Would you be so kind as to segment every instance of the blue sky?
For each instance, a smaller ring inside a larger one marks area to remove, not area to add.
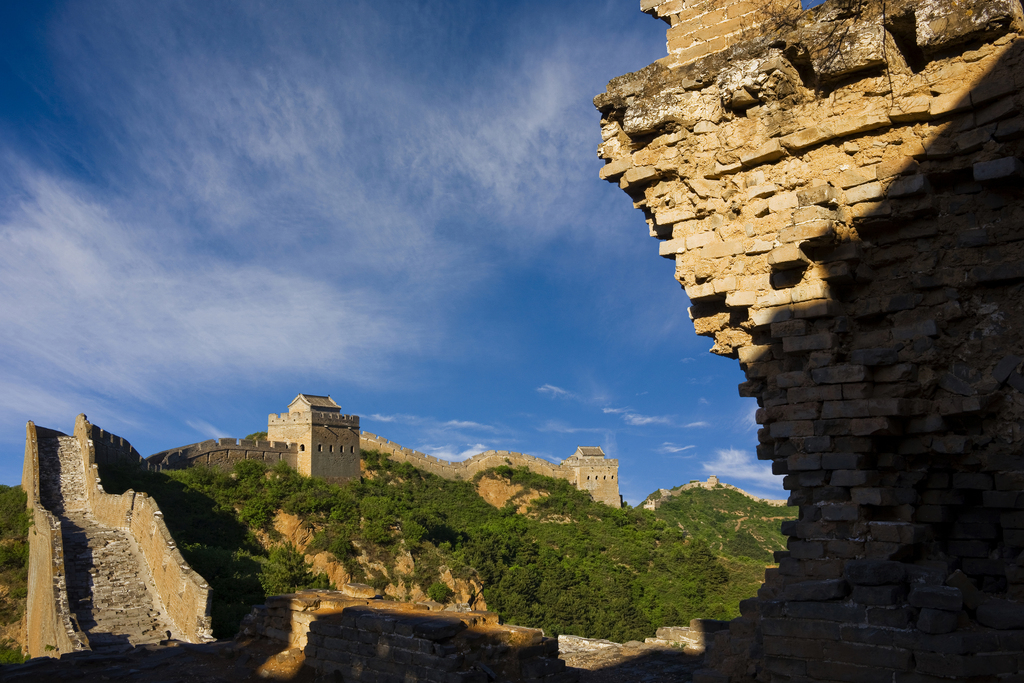
[[[20,481],[25,421],[69,431],[77,413],[130,440],[144,454],[217,436],[241,436],[259,430],[299,392],[330,394],[370,431],[437,456],[460,459],[487,448],[516,450],[558,461],[581,445],[599,445],[619,460],[622,493],[635,504],[653,490],[716,474],[731,483],[770,497],[784,497],[780,480],[755,459],[754,401],[737,397],[738,365],[706,353],[712,341],[695,335],[686,313],[688,302],[626,194],[598,178],[599,116],[590,101],[612,77],[641,68],[664,55],[666,25],[640,12],[636,0],[481,2],[66,2],[4,3],[0,20],[0,483]]]

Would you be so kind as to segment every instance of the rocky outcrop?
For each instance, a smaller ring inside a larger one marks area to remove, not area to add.
[[[1020,0],[829,2],[805,13],[794,4],[733,8],[741,2],[644,1],[644,9],[669,21],[669,58],[614,81],[594,101],[602,114],[601,177],[618,184],[643,213],[661,256],[674,260],[697,333],[715,340],[711,352],[737,359],[748,377],[739,392],[758,400],[758,458],[773,463],[801,516],[782,527],[790,542],[756,597],[741,604],[743,616],[715,638],[707,669],[693,681],[932,680],[1016,674],[1024,648],[1024,378],[1024,230],[1024,62]]]

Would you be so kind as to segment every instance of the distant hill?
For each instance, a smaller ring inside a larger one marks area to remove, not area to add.
[[[644,502],[654,509],[655,517],[681,530],[690,538],[707,543],[725,565],[729,574],[726,604],[731,605],[741,599],[754,595],[763,581],[765,568],[774,564],[773,551],[786,549],[786,539],[781,532],[781,522],[797,518],[797,509],[780,505],[778,501],[764,501],[732,487],[715,482],[700,482],[694,486],[679,486],[668,491],[658,490]]]

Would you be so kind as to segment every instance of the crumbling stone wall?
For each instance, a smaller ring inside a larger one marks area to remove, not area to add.
[[[32,526],[29,532],[29,556],[26,613],[27,650],[31,657],[58,657],[62,654],[89,649],[88,638],[82,630],[70,608],[67,592],[63,545],[60,520],[41,503],[40,496],[39,433],[50,431],[28,422],[26,429],[26,448],[23,470],[22,486],[27,495],[28,508],[32,511]]]
[[[568,458],[558,465],[532,455],[515,452],[489,450],[459,462],[451,462],[410,449],[371,433],[363,431],[360,435],[360,449],[377,450],[388,454],[394,461],[410,463],[418,468],[444,478],[455,480],[470,480],[480,471],[501,466],[526,467],[533,473],[569,481],[580,489],[590,492],[594,499],[616,508],[621,507],[621,499],[618,486],[618,460],[605,458]],[[596,477],[604,477],[599,486]],[[582,460],[592,460],[593,464],[580,462]],[[587,480],[588,476],[596,478]]]
[[[738,359],[747,377],[739,391],[760,404],[757,454],[783,479],[800,519],[782,525],[790,543],[756,597],[741,604],[743,616],[715,639],[706,670],[693,681],[1012,680],[1024,666],[1024,327],[1024,44],[1019,0],[910,0],[887,3],[832,1],[805,13],[793,4],[768,3],[745,33],[709,2],[644,2],[642,8],[670,21],[670,57],[613,81],[594,102],[602,114],[601,177],[619,184],[642,213],[690,300],[696,333],[715,339],[711,352]],[[701,16],[704,51],[672,42],[695,12]],[[716,21],[730,40],[714,40]]]
[[[265,637],[293,650],[295,658],[325,675],[333,675],[340,680],[421,681],[440,683],[486,683],[493,680],[524,682],[571,683],[579,679],[579,671],[566,669],[565,662],[558,658],[558,639],[544,637],[542,630],[499,624],[497,613],[476,611],[462,612],[432,611],[442,607],[436,603],[405,603],[355,597],[346,591],[304,591],[294,594],[271,597],[244,620],[239,638]]]

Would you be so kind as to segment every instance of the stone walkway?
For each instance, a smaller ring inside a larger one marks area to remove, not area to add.
[[[88,511],[82,458],[76,440],[71,437],[40,438],[41,497],[44,504],[61,519],[69,604],[88,637],[93,652],[159,642],[175,636],[173,626],[165,616],[153,590],[150,575],[132,537],[127,531],[105,526],[96,521]]]

